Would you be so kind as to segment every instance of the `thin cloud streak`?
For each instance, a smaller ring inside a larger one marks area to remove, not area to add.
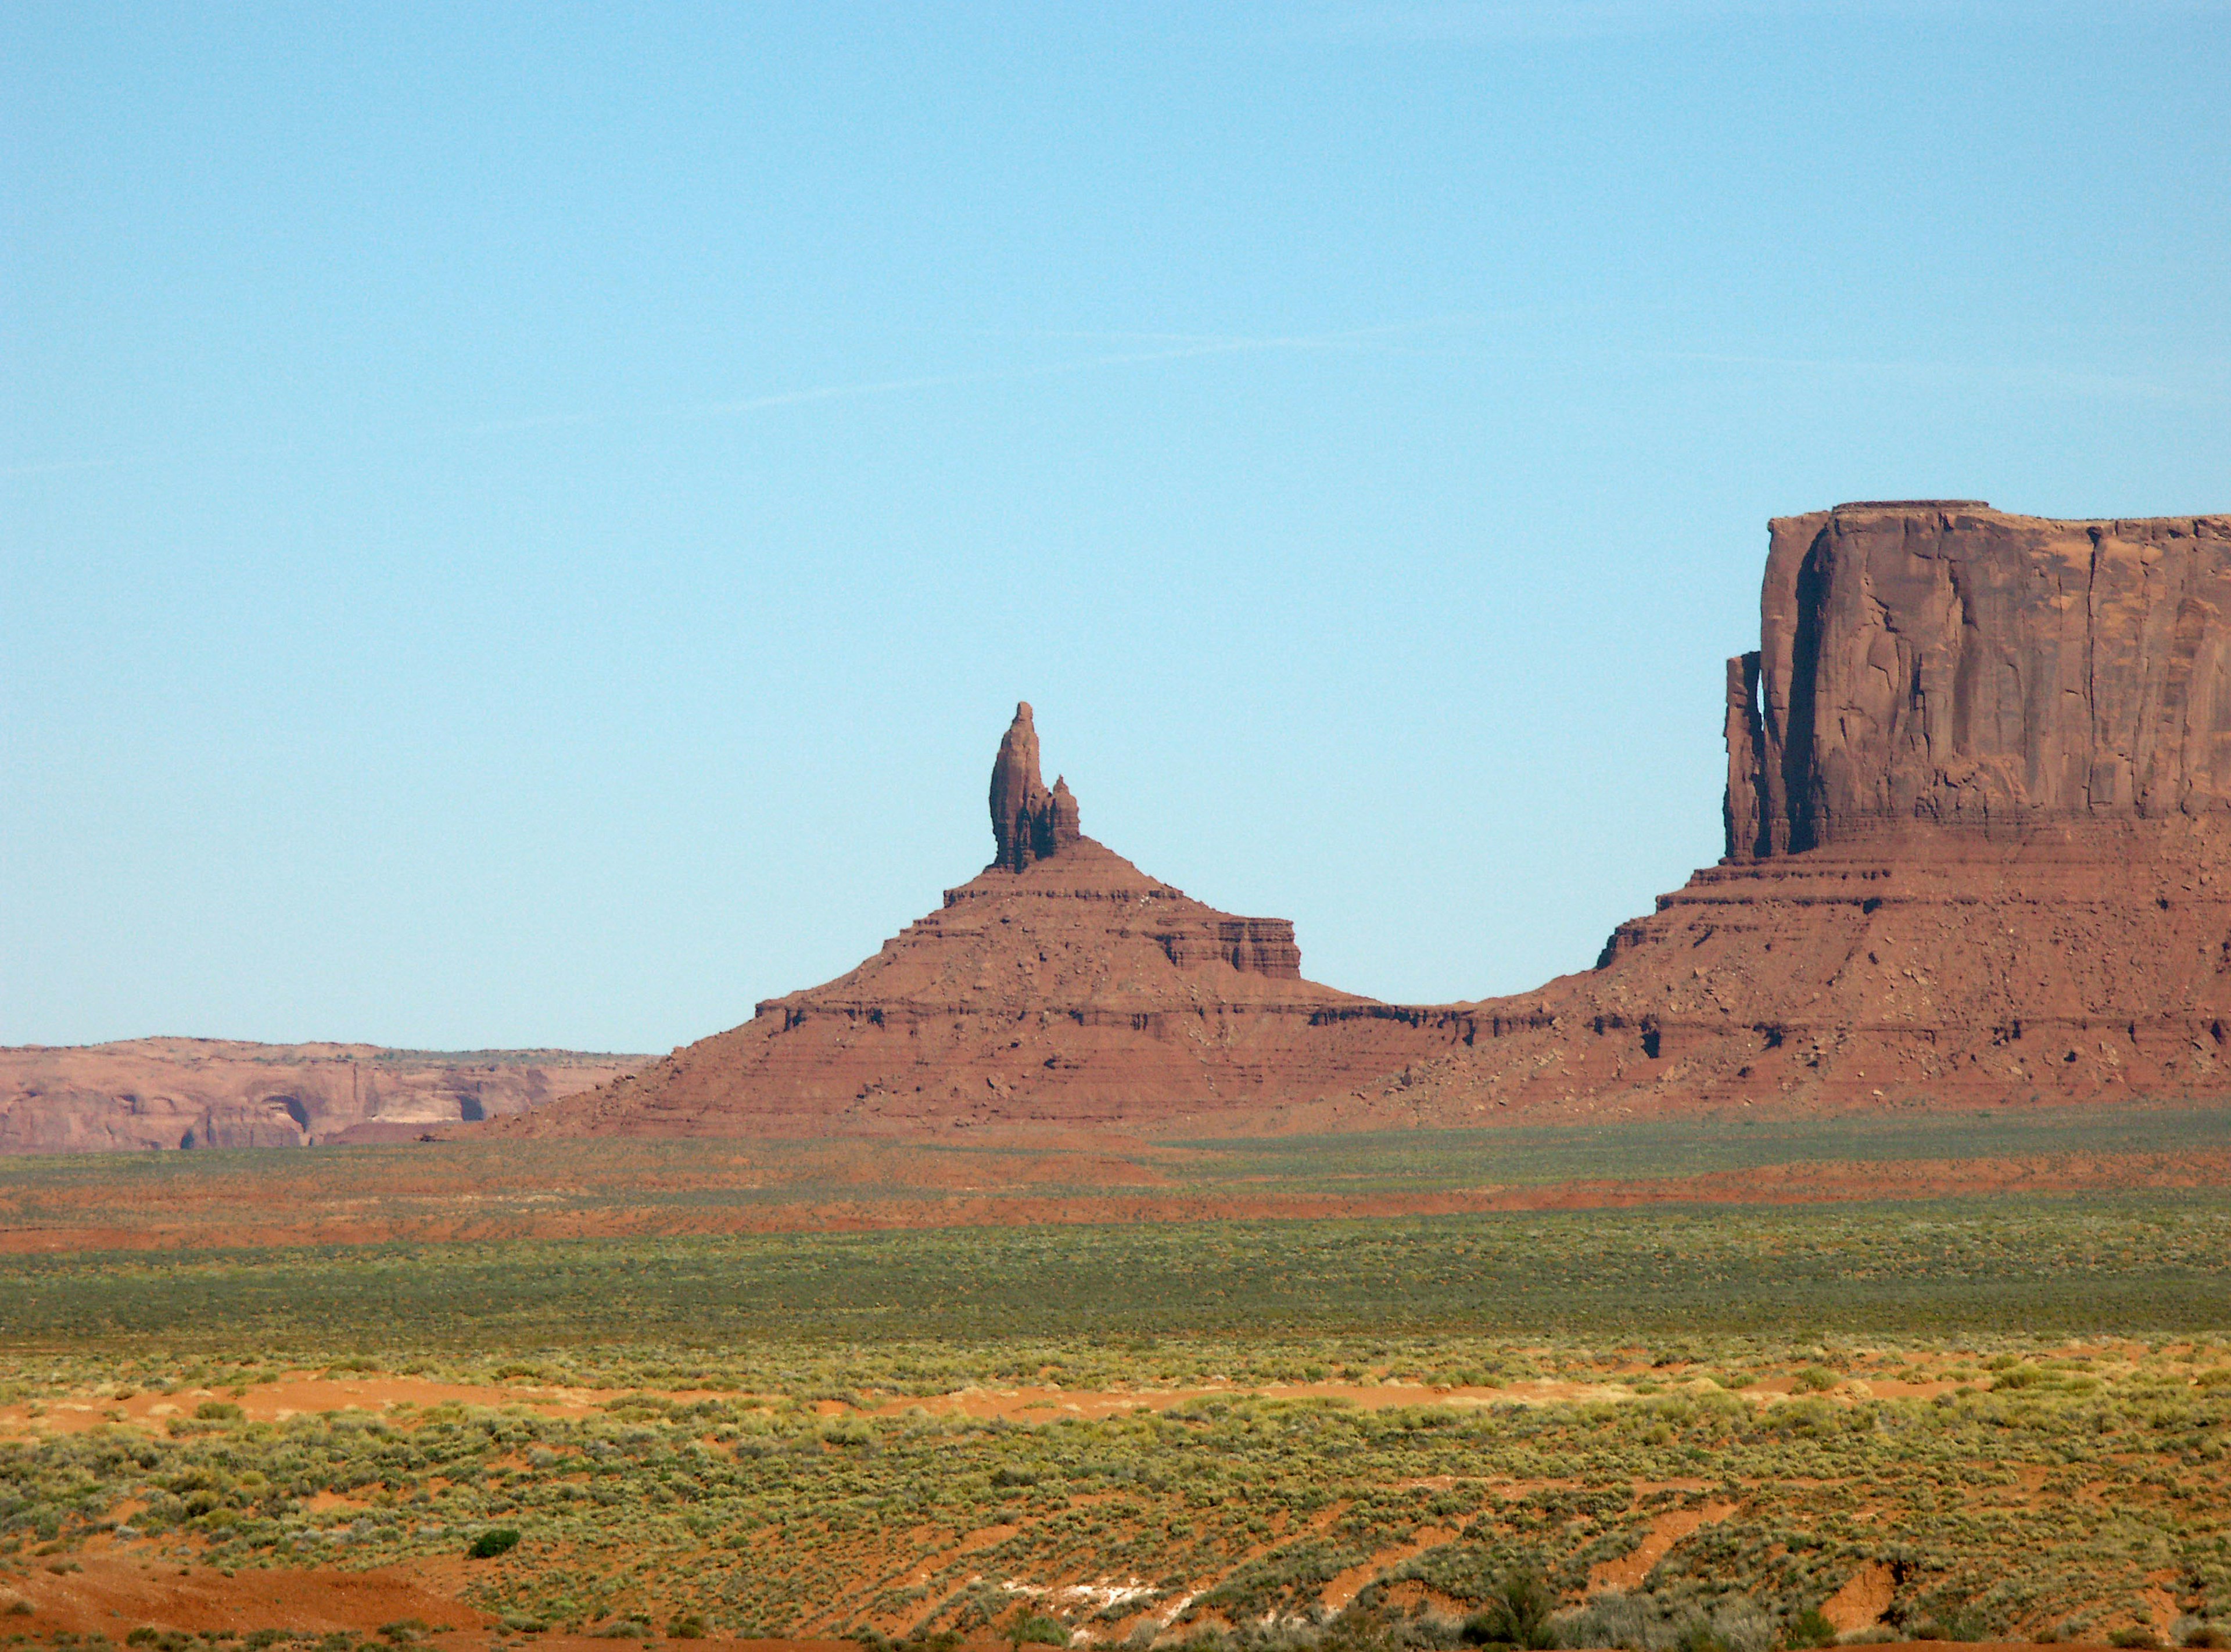
[[[1395,335],[1459,324],[1461,319],[1439,318],[1428,321],[1387,324],[1318,334],[1225,337],[1212,335],[1094,333],[1041,335],[1077,338],[1135,338],[1144,341],[1168,340],[1166,348],[1118,352],[1066,361],[813,386],[735,399],[625,413],[547,416],[475,425],[464,434],[494,434],[546,424],[578,424],[611,421],[727,416],[828,401],[871,397],[916,390],[1060,377],[1112,368],[1237,354],[1361,349]]]
[[[422,434],[421,441],[492,437],[614,424],[731,417],[812,403],[874,397],[928,390],[1062,377],[1121,367],[1232,355],[1368,349],[1396,336],[1458,326],[1478,325],[1471,317],[1443,317],[1413,322],[1388,323],[1330,332],[1254,337],[1174,334],[1076,333],[1038,336],[1169,340],[1166,348],[1114,352],[1067,361],[839,383],[722,400],[638,410],[550,412],[493,419]],[[0,467],[0,481],[94,468],[143,468],[188,461],[178,458],[144,457],[55,461]],[[275,458],[299,453],[299,445],[250,449],[235,458]]]

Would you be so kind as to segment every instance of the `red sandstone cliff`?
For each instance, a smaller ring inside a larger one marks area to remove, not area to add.
[[[2231,801],[2231,519],[2205,518],[2079,523],[2019,517],[1963,501],[1846,507],[1772,523],[1759,653],[1730,663],[1729,858],[1738,861],[1812,849],[1917,823],[2008,840],[2032,827],[2211,813]]]
[[[1848,505],[1772,524],[1758,650],[1729,662],[1725,858],[1614,932],[1594,967],[1515,997],[1426,1009],[1377,1004],[1301,980],[1290,926],[1219,914],[1154,881],[1078,832],[1073,800],[1044,788],[1028,707],[1003,739],[991,787],[994,864],[839,982],[760,1005],[755,1020],[632,1077],[506,1127],[799,1133],[1024,1120],[1240,1128],[1363,1127],[1724,1107],[1795,1110],[2047,1103],[2231,1092],[2231,518],[2065,523],[2008,514],[1967,500]]]

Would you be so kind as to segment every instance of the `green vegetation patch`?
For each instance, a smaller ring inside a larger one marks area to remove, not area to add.
[[[80,1348],[155,1337],[172,1345],[232,1341],[294,1346],[546,1346],[604,1341],[729,1344],[760,1336],[981,1340],[1023,1336],[1259,1334],[1364,1329],[1633,1333],[1952,1333],[2208,1329],[2231,1324],[2231,1192],[2198,1191],[2118,1197],[1760,1209],[1635,1210],[1365,1219],[1023,1228],[177,1253],[117,1252],[0,1259],[10,1344]]]

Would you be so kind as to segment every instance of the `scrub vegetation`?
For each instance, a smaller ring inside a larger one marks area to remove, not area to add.
[[[2207,1640],[2231,1610],[2231,1199],[2201,1192],[2112,1199],[1046,1229],[9,1259],[0,1552],[18,1571],[118,1546],[231,1571],[466,1557],[466,1597],[519,1633],[780,1635],[1078,1634],[1113,1642],[1333,1639],[1454,1646],[1512,1637],[1511,1590],[1541,1591],[1527,1638],[1694,1652],[1816,1643],[1878,1579],[1862,1633]],[[355,1384],[361,1398],[281,1414],[269,1399],[307,1382]]]

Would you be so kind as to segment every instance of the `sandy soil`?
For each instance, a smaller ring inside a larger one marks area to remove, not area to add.
[[[185,1630],[283,1629],[371,1631],[383,1624],[417,1617],[437,1632],[478,1631],[492,1621],[456,1598],[458,1580],[441,1576],[442,1567],[418,1566],[359,1571],[257,1570],[227,1577],[220,1571],[158,1559],[129,1544],[109,1549],[102,1539],[70,1558],[82,1569],[57,1574],[38,1566],[14,1584],[13,1591],[32,1606],[31,1615],[14,1620],[23,1629],[49,1638],[57,1630],[106,1633],[114,1641],[141,1624]]]
[[[342,1376],[303,1372],[287,1375],[276,1382],[247,1386],[242,1392],[209,1388],[179,1389],[169,1393],[139,1392],[123,1398],[83,1396],[45,1400],[33,1416],[31,1402],[0,1407],[0,1437],[33,1433],[72,1433],[117,1422],[160,1427],[170,1416],[191,1418],[198,1405],[212,1402],[236,1405],[252,1420],[275,1423],[299,1414],[324,1414],[356,1410],[387,1414],[450,1404],[476,1406],[520,1405],[548,1415],[584,1416],[616,1396],[594,1391],[443,1383],[407,1376],[367,1373]]]
[[[1894,1578],[1889,1566],[1879,1562],[1865,1565],[1821,1606],[1822,1614],[1840,1635],[1860,1632],[1878,1623],[1894,1597]]]
[[[509,1639],[497,1620],[460,1601],[464,1561],[453,1560],[351,1572],[329,1569],[245,1571],[236,1575],[87,1546],[67,1572],[37,1569],[0,1587],[0,1602],[29,1604],[29,1613],[10,1617],[16,1633],[48,1642],[60,1633],[107,1635],[113,1642],[137,1627],[194,1631],[281,1629],[372,1635],[382,1625],[415,1619],[424,1626],[429,1645],[450,1651]],[[1888,1569],[1876,1565],[1858,1574],[1823,1610],[1841,1633],[1871,1628],[1890,1597]],[[1381,1555],[1335,1580],[1325,1594],[1328,1605],[1346,1605],[1373,1577],[1449,1534],[1424,1532],[1416,1543]],[[838,1639],[724,1640],[715,1637],[706,1643],[738,1652],[857,1652],[857,1642]],[[540,1634],[525,1642],[545,1652],[614,1652],[637,1642],[593,1636]],[[1704,1511],[1683,1511],[1689,1531],[1726,1514],[1715,1504]],[[993,1527],[972,1535],[962,1549],[991,1546],[1012,1533]],[[996,1636],[977,1636],[964,1642],[965,1652],[993,1652],[1006,1643]],[[1980,1643],[1974,1652],[2029,1652],[2027,1642]],[[1683,1519],[1662,1516],[1645,1548]],[[1911,1652],[1940,1652],[1941,1642],[1913,1643]],[[1880,1652],[1906,1652],[1906,1643],[1887,1643]],[[2072,1643],[2064,1652],[2091,1652]]]
[[[252,1421],[279,1422],[295,1416],[367,1410],[407,1429],[415,1412],[443,1404],[517,1408],[551,1416],[585,1416],[639,1392],[684,1404],[712,1397],[735,1403],[779,1404],[779,1397],[695,1390],[600,1390],[547,1386],[522,1382],[472,1384],[390,1374],[299,1371],[240,1390],[204,1387],[110,1397],[86,1392],[0,1405],[0,1439],[80,1432],[100,1426],[162,1427],[171,1417],[191,1418],[204,1403],[236,1405]],[[1430,1385],[1395,1381],[1335,1381],[1103,1390],[1069,1389],[1051,1384],[999,1388],[967,1387],[944,1394],[883,1397],[865,1408],[873,1415],[889,1416],[915,1412],[1027,1422],[1104,1417],[1139,1410],[1164,1411],[1200,1401],[1249,1397],[1336,1402],[1370,1410],[1432,1405],[1462,1407],[1630,1402],[1641,1397],[1622,1383],[1528,1378],[1497,1385]],[[1820,1397],[1833,1404],[1856,1404],[1874,1391],[1927,1398],[1954,1387],[1950,1382],[1853,1382]],[[1788,1379],[1769,1378],[1740,1391],[1743,1397],[1764,1406],[1789,1399]],[[1659,1390],[1715,1388],[1700,1378],[1658,1383]],[[855,1409],[841,1401],[822,1400],[814,1408],[827,1416],[848,1414]]]

